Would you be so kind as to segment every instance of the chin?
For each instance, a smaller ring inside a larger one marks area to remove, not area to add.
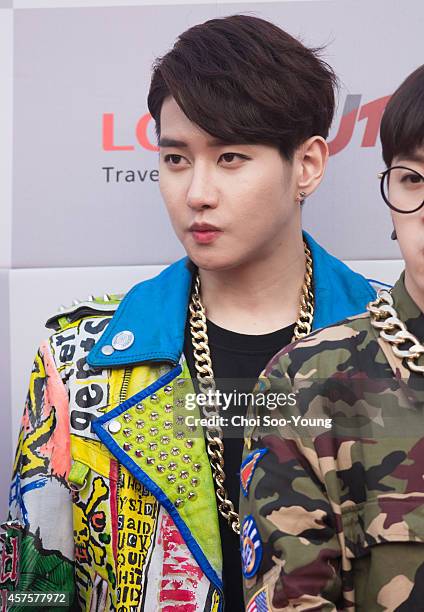
[[[205,248],[202,253],[197,249],[187,250],[187,256],[193,261],[195,265],[203,270],[214,271],[227,270],[237,266],[238,262],[233,255],[220,253],[213,249],[209,249],[209,253]]]

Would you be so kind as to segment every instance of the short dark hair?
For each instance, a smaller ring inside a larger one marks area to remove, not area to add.
[[[424,145],[424,64],[409,75],[398,88],[390,99],[383,114],[380,129],[380,137],[382,145],[382,153],[385,164],[390,168],[393,158],[403,155],[407,156],[413,154],[415,150]]]
[[[229,143],[261,143],[276,146],[286,158],[290,159],[295,149],[310,136],[319,135],[326,138],[333,119],[337,79],[331,67],[318,56],[322,49],[310,49],[275,25],[263,19],[246,15],[233,15],[228,17],[213,19],[192,27],[179,36],[173,48],[165,55],[155,61],[148,99],[148,108],[156,123],[156,136],[160,138],[160,111],[165,98],[171,95],[189,119],[214,137]]]

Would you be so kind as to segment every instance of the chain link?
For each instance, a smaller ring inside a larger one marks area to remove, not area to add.
[[[215,397],[216,388],[207,333],[206,312],[200,297],[200,278],[197,273],[189,307],[190,315],[190,325],[196,373],[200,391],[208,397]],[[218,419],[213,419],[216,425],[207,427],[206,432],[207,448],[214,480],[219,512],[228,522],[235,534],[240,534],[240,520],[233,503],[228,497],[224,484],[226,477],[224,469],[224,446],[222,429],[218,424]],[[314,310],[314,297],[312,285],[312,257],[308,246],[304,242],[305,261],[306,265],[298,316],[294,330],[293,341],[304,337],[311,332]],[[203,416],[210,417],[219,415],[218,407],[214,404],[210,406],[202,406]]]
[[[367,309],[370,313],[371,323],[379,332],[381,338],[390,344],[393,352],[396,357],[404,360],[407,367],[412,371],[419,373],[424,374],[424,366],[420,365],[416,363],[420,356],[424,354],[424,347],[414,335],[409,331],[404,323],[400,320],[397,312],[394,307],[394,303],[393,298],[390,292],[384,289],[380,289],[377,294],[377,299],[367,305]],[[406,349],[402,349],[401,345],[409,341],[413,345]]]

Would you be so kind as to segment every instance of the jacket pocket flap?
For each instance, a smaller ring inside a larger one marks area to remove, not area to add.
[[[359,557],[368,553],[368,547],[387,542],[424,542],[424,494],[420,493],[408,494],[382,495],[376,499],[353,506],[342,508],[342,522],[346,545],[346,556],[350,558]]]

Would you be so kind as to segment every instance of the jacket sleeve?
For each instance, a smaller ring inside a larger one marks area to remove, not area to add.
[[[290,358],[286,355],[268,365],[256,386],[249,416],[259,425],[244,432],[246,442],[240,475],[242,492],[240,505],[242,562],[244,579],[246,610],[290,611],[294,610],[332,612],[344,608],[348,592],[343,592],[340,517],[338,510],[337,487],[333,487],[337,480],[332,460],[321,449],[330,448],[331,433],[324,427],[315,427],[309,415],[325,417],[325,400],[313,394],[313,385],[302,377],[302,388],[298,389],[293,378],[289,376]]]
[[[67,482],[70,466],[70,448],[68,402],[68,393],[54,362],[48,340],[40,346],[35,357],[31,374],[29,387],[20,429],[13,468],[9,499],[9,511],[7,520],[2,526],[4,530],[0,582],[4,600],[8,591],[31,592],[68,592],[70,604],[74,598],[72,503],[71,491]],[[16,604],[11,607],[9,602],[8,609],[19,610],[23,607]]]

